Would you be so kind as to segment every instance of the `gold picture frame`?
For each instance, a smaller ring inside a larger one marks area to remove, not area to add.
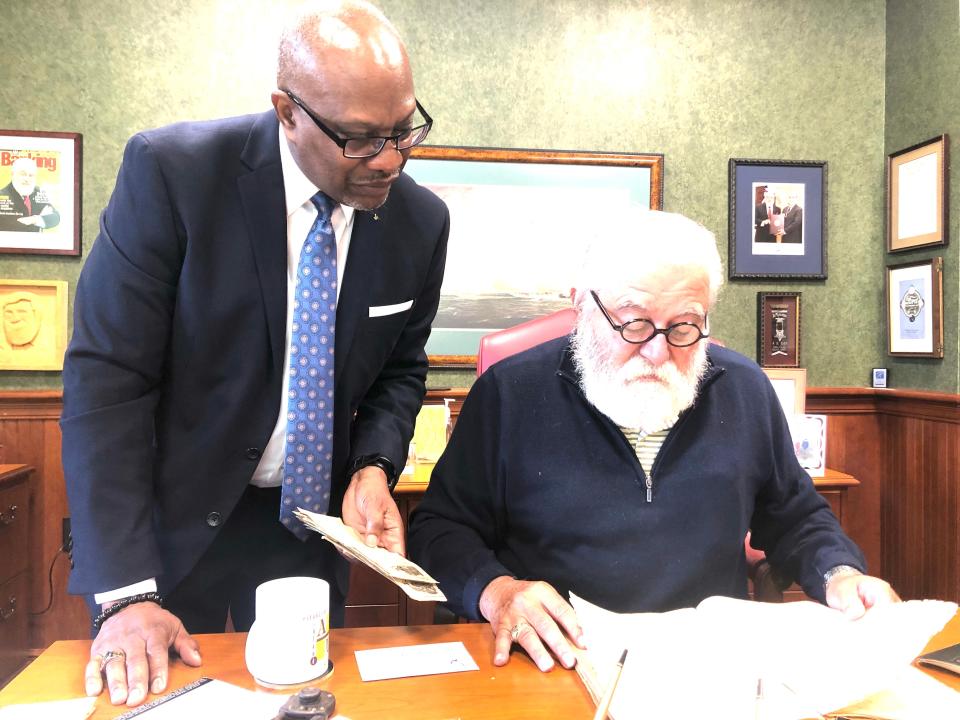
[[[948,239],[949,209],[948,136],[944,134],[888,155],[887,161],[887,233],[887,251],[892,253],[946,244]]]
[[[0,370],[59,371],[63,369],[63,360],[67,342],[67,282],[44,280],[0,280],[0,310],[2,314],[2,332],[0,336]]]
[[[570,306],[569,266],[583,252],[578,233],[566,232],[572,207],[602,205],[608,213],[613,205],[638,205],[656,210],[662,207],[664,155],[648,154],[438,146],[418,146],[413,149],[404,171],[421,185],[429,188],[446,202],[452,218],[440,304],[426,348],[430,366],[475,368],[480,339],[487,334]],[[491,214],[491,206],[502,210]]]
[[[780,368],[766,367],[762,369],[770,380],[780,401],[786,416],[805,414],[806,386],[806,368]]]

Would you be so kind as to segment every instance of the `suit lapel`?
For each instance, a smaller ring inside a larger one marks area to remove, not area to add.
[[[383,236],[388,210],[386,205],[375,212],[356,211],[347,262],[337,306],[335,366],[335,377],[342,379],[346,361],[358,327],[369,312],[369,269],[384,248]]]
[[[283,178],[278,145],[278,123],[273,112],[269,111],[259,116],[254,123],[240,158],[251,172],[239,176],[237,181],[244,215],[255,262],[269,338],[272,358],[277,366],[282,366],[285,350],[287,290],[286,271],[286,210]]]

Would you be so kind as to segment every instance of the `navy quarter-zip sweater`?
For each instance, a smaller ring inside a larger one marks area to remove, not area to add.
[[[453,612],[479,621],[479,598],[487,583],[501,575],[548,582],[565,596],[571,591],[595,604],[619,612],[663,611],[692,606],[711,595],[746,598],[748,585],[743,537],[752,529],[752,545],[765,550],[772,565],[784,576],[795,579],[812,598],[824,601],[823,573],[841,563],[865,570],[863,554],[847,536],[795,456],[787,423],[769,379],[756,364],[736,352],[713,345],[708,348],[709,364],[694,404],[684,412],[668,435],[651,470],[652,498],[647,502],[645,474],[621,430],[583,396],[567,338],[559,338],[499,362],[477,379],[466,400],[449,444],[434,470],[427,493],[411,518],[408,543],[412,558],[438,579]]]

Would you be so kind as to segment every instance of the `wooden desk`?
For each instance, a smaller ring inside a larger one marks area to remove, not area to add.
[[[417,602],[407,602],[407,596],[393,584],[375,572],[357,562],[351,566],[350,590],[346,600],[345,615],[345,627],[358,627],[433,624],[435,603]],[[413,510],[423,497],[434,463],[418,463],[412,475],[402,474],[393,493],[405,527]]]
[[[338,711],[354,720],[383,717],[440,720],[451,718],[496,718],[503,720],[538,718],[590,719],[595,707],[575,672],[558,668],[542,674],[524,654],[515,652],[507,666],[498,669],[492,665],[493,637],[487,624],[451,625],[341,629],[332,632],[331,653],[335,667],[333,675],[318,685],[336,694]],[[438,676],[362,683],[353,654],[357,649],[462,640],[481,670]],[[56,641],[0,693],[0,706],[31,701],[66,699],[83,695],[82,671],[89,654],[89,641]],[[193,669],[172,660],[169,689],[177,688],[205,675],[248,688],[257,688],[245,667],[243,657],[246,634],[198,635],[205,666]],[[960,612],[926,647],[931,651],[960,641]],[[105,694],[98,698],[94,720],[113,718],[127,710],[111,706]],[[924,671],[960,692],[960,678],[944,671]]]
[[[29,530],[32,490],[31,483],[32,467],[20,464],[0,464],[0,685],[22,667],[29,656],[28,649],[28,612],[31,607],[29,553],[30,534]]]
[[[828,502],[841,524],[845,528],[845,510],[846,494],[849,489],[860,484],[858,480],[851,475],[827,468],[823,477],[812,478],[817,490]]]

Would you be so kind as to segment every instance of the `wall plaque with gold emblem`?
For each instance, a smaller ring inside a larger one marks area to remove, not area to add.
[[[888,351],[890,355],[939,358],[944,358],[944,344],[942,306],[943,293],[942,284],[943,257],[936,257],[923,261],[887,266],[886,289],[886,300],[888,323]]]

